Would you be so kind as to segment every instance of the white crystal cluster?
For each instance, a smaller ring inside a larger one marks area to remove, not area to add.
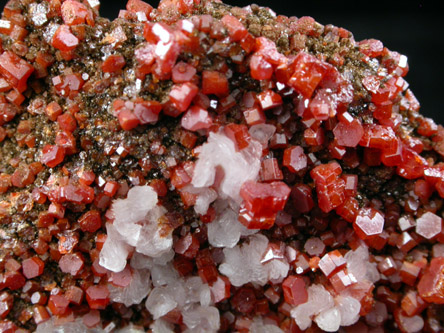
[[[335,332],[342,326],[349,326],[355,324],[359,319],[360,315],[361,303],[351,295],[347,289],[338,295],[333,295],[320,284],[313,284],[308,289],[308,301],[293,308],[290,314],[294,319],[301,330],[305,330],[311,326],[313,320],[321,330],[328,332]],[[357,281],[365,281],[368,283],[373,283],[379,280],[380,276],[378,272],[375,264],[370,262],[368,248],[363,245],[354,250],[350,250],[344,257],[347,262],[347,269],[348,273],[354,276]]]
[[[118,272],[122,271],[126,266],[128,254],[133,250],[151,257],[158,257],[172,249],[173,242],[171,233],[166,235],[161,233],[161,229],[159,225],[159,220],[166,212],[165,208],[157,204],[158,201],[157,194],[151,186],[135,186],[129,190],[128,194],[126,199],[118,199],[114,201],[111,208],[114,215],[114,222],[106,224],[107,232],[107,237],[100,254],[100,265],[111,271]]]
[[[263,263],[263,257],[267,250],[269,243],[266,236],[259,234],[248,237],[247,241],[242,244],[233,248],[224,248],[225,259],[219,267],[219,271],[224,275],[228,277],[232,285],[237,286],[241,286],[251,282],[263,286],[269,281],[279,281],[287,276],[289,268],[288,262],[284,259],[273,259]]]
[[[239,193],[242,185],[245,181],[257,179],[260,168],[260,159],[262,155],[262,146],[257,140],[250,140],[250,145],[240,151],[236,151],[235,143],[222,132],[216,133],[211,132],[206,143],[200,147],[199,155],[197,159],[191,184],[183,190],[199,195],[194,209],[199,214],[206,214],[209,204],[218,198],[223,199],[227,199],[238,205],[242,202]]]
[[[215,220],[208,224],[207,228],[208,240],[211,245],[215,247],[226,248],[233,248],[239,241],[242,236],[248,236],[257,232],[259,230],[252,230],[248,229],[238,221],[238,213],[229,206],[226,200],[220,200],[214,204],[217,214]]]

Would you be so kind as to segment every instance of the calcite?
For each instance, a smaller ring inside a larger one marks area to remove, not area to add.
[[[286,17],[255,5],[240,8],[209,0],[162,0],[156,8],[141,0],[129,0],[114,22],[99,16],[98,0],[8,0],[0,21],[0,332],[262,332],[420,332],[444,332],[444,225],[443,218],[444,178],[444,128],[418,112],[420,107],[405,78],[408,71],[407,57],[389,49],[380,40],[370,39],[358,42],[348,30],[318,23],[311,17]]]

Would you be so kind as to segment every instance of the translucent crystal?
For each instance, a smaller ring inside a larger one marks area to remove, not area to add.
[[[442,219],[432,212],[428,212],[420,216],[416,221],[416,233],[417,233],[427,239],[431,239],[432,238],[441,232],[442,228]]]
[[[208,224],[208,240],[211,245],[215,247],[224,247],[231,248],[235,246],[238,242],[241,236],[241,230],[245,228],[242,224],[238,222],[238,214],[231,209],[227,207],[215,220]]]
[[[105,242],[100,253],[100,258],[99,262],[101,266],[111,271],[118,272],[122,271],[125,267],[127,263],[127,258],[131,248],[124,240],[122,236],[118,233],[114,225],[110,223],[106,223],[107,237]]]
[[[260,169],[260,160],[262,149],[258,147],[258,143],[254,140],[251,141],[249,146],[240,152],[236,152],[234,142],[222,133],[215,133],[211,132],[207,141],[202,147],[197,161],[195,167],[192,183],[195,188],[209,187],[214,184],[216,176],[216,168],[220,167],[223,171],[224,176],[219,186],[219,194],[224,198],[231,198],[240,204],[239,190],[244,181],[256,179]]]
[[[329,292],[321,285],[317,284],[312,284],[308,289],[308,301],[305,303],[299,305],[291,310],[291,315],[295,320],[300,329],[304,330],[311,326],[312,319],[311,321],[312,316],[316,315],[322,312],[330,309],[334,306],[334,302],[333,298]]]
[[[141,229],[141,226],[135,224],[144,219],[149,211],[154,208],[157,203],[157,194],[151,186],[135,186],[129,190],[126,199],[118,199],[113,202],[112,209],[115,217],[114,224],[119,233],[125,238],[130,245],[135,246],[137,243]]]
[[[153,289],[146,300],[145,305],[149,312],[152,314],[154,319],[157,319],[165,315],[172,310],[177,307],[176,296],[174,293],[174,289],[168,286],[164,286],[162,287],[158,287]]]
[[[174,333],[174,325],[162,319],[156,319],[150,327],[152,329],[152,333]]]
[[[217,332],[220,326],[220,320],[219,311],[217,308],[210,306],[198,306],[182,312],[184,324],[187,326],[188,330],[186,332],[206,333]]]
[[[340,324],[342,326],[349,326],[355,324],[359,319],[359,314],[361,307],[361,305],[359,301],[352,297],[346,296],[345,297],[341,296],[337,296],[335,299],[336,307],[339,311],[341,315],[341,319]]]
[[[270,261],[266,264],[262,264],[261,261],[268,245],[268,239],[262,235],[254,235],[249,238],[249,242],[233,248],[225,248],[224,251],[225,256],[224,261],[219,268],[220,272],[228,277],[234,286],[241,286],[250,282],[254,282],[260,285],[264,285],[271,279],[278,279],[286,276],[288,272],[289,267],[288,263],[275,259]]]
[[[168,252],[172,247],[173,243],[171,231],[166,236],[159,227],[158,222],[159,218],[165,214],[166,210],[162,206],[157,206],[150,211],[147,217],[147,221],[143,224],[140,232],[140,236],[137,242],[136,247],[136,251],[151,257],[158,257]]]
[[[328,309],[321,312],[320,314],[316,316],[315,321],[319,328],[324,331],[329,332],[335,332],[339,329],[341,322],[341,314],[338,308],[337,307],[333,307],[333,308]]]
[[[62,324],[56,324],[54,317],[38,325],[37,326],[36,333],[95,333],[104,333],[105,331],[99,328],[88,329],[83,323],[82,319],[78,318],[74,321],[69,322],[65,322]]]
[[[264,323],[262,317],[255,317],[249,329],[251,333],[282,333],[285,332],[278,327],[278,326],[270,324]]]
[[[108,288],[110,292],[110,299],[115,302],[121,303],[128,307],[132,305],[141,303],[143,299],[147,296],[151,288],[150,274],[148,270],[134,270],[132,275],[132,279],[130,284],[124,288],[120,287],[116,287],[111,284],[108,284]]]

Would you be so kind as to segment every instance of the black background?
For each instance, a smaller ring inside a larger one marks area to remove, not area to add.
[[[412,90],[421,103],[421,113],[433,118],[439,123],[444,124],[444,21],[440,1],[379,1],[348,1],[292,0],[280,1],[252,0],[257,4],[270,7],[278,14],[290,16],[311,16],[321,24],[331,24],[348,29],[353,33],[357,41],[369,38],[379,39],[390,49],[406,55],[409,60],[410,71],[406,78]],[[125,8],[126,0],[101,0],[101,15],[111,18],[117,17],[119,9]],[[235,0],[225,0],[229,5],[246,6],[250,1]],[[149,0],[150,5],[157,6],[159,1]],[[5,5],[6,0],[0,0],[1,7]]]

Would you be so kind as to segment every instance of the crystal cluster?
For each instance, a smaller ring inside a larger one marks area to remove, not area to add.
[[[130,0],[114,22],[98,16],[98,0],[9,0],[2,13],[0,31],[0,332],[240,332],[444,332],[444,128],[418,113],[419,104],[404,78],[408,71],[407,58],[373,39],[357,42],[348,30],[318,23],[310,17],[285,17],[255,5],[239,8],[208,0],[161,0],[157,9],[140,0]]]

